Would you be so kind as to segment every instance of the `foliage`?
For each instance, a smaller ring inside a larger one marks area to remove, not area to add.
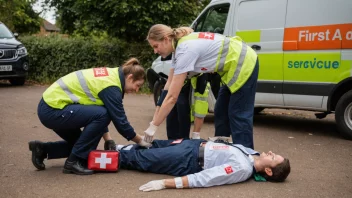
[[[40,21],[39,14],[37,13],[33,10],[32,5],[38,0],[0,0],[0,21],[4,23],[7,27],[14,32],[21,33],[35,33],[39,31],[40,27]]]
[[[124,61],[131,57],[135,57],[139,59],[142,65],[146,68],[150,67],[151,63],[155,58],[151,49],[146,43],[141,44],[137,43],[129,43],[116,39],[108,39],[96,38],[88,40],[84,38],[65,38],[58,36],[41,37],[29,36],[21,37],[21,40],[28,50],[30,62],[29,80],[31,80],[42,83],[51,83],[55,81],[59,78],[73,71],[88,68],[105,66],[110,67],[116,67],[123,64]]]
[[[47,4],[56,8],[57,9],[58,21],[62,30],[70,34],[74,33],[79,34],[86,35],[93,31],[106,31],[108,35],[129,41],[140,41],[144,40],[149,29],[154,24],[161,23],[166,24],[172,27],[176,27],[182,25],[188,26],[205,6],[211,1],[209,0],[168,1],[162,0],[98,0],[44,0]]]

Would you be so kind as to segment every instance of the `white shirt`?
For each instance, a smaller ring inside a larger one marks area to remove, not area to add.
[[[220,34],[208,33],[191,33],[194,34],[199,34],[199,37],[203,37],[202,39],[198,39],[188,40],[178,44],[172,59],[172,63],[171,65],[174,69],[174,75],[176,75],[188,72],[195,74],[196,73],[209,73],[214,71],[218,57],[219,51],[222,45],[223,39],[224,41],[224,36]],[[188,76],[191,77],[192,75]]]
[[[251,154],[258,154],[258,152],[240,145],[234,145],[240,148],[238,148],[220,143],[207,142],[204,153],[204,170],[200,172],[193,174],[187,175],[190,188],[197,187],[207,187],[219,185],[230,184],[237,183],[245,181],[251,177],[253,172],[253,168],[254,160]],[[248,156],[241,151],[243,151],[248,154]]]

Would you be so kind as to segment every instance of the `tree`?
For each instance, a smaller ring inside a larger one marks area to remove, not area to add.
[[[39,13],[37,13],[33,10],[32,5],[38,0],[0,0],[0,21],[6,24],[13,32],[24,33],[35,33],[39,31],[40,27],[40,20]]]
[[[76,31],[82,34],[86,34],[93,31],[105,31],[111,36],[116,37],[130,41],[140,41],[144,40],[149,29],[153,24],[162,23],[174,27],[182,25],[188,26],[195,18],[204,7],[208,4],[210,0],[199,0],[177,1],[171,0],[167,1],[163,0],[92,0],[45,0],[47,4],[57,9],[58,21],[62,30],[70,34]]]

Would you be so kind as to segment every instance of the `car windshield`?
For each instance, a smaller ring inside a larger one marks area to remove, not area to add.
[[[0,24],[0,38],[13,38],[13,35],[12,34],[7,28],[4,24]]]

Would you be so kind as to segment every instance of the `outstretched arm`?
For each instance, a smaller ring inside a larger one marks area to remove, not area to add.
[[[183,177],[179,177],[172,179],[157,180],[151,181],[146,184],[142,185],[138,190],[146,191],[161,190],[167,188],[187,188],[204,187],[208,187],[220,185],[237,183],[242,182],[250,178],[252,173],[252,167],[245,168],[238,164],[233,164],[225,164],[208,169],[202,171],[198,173],[188,175]]]
[[[146,192],[150,191],[161,190],[167,188],[188,188],[188,177],[186,176],[182,176],[184,177],[177,177],[173,179],[156,180],[148,182],[140,187],[139,190]]]

